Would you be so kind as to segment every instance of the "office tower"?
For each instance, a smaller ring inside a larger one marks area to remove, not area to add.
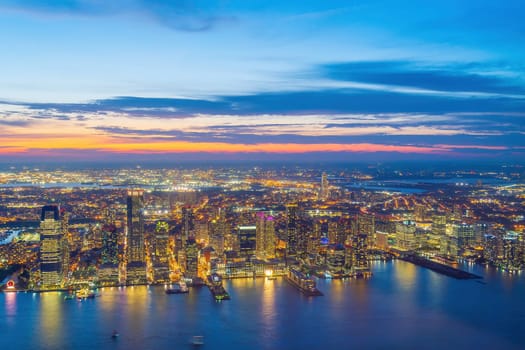
[[[145,246],[144,245],[144,220],[143,216],[144,198],[144,192],[141,190],[129,190],[127,198],[127,276],[127,284],[142,284],[147,282],[146,273]]]
[[[225,234],[227,231],[227,224],[223,218],[219,217],[210,222],[209,228],[210,230],[210,244],[214,249],[218,257],[222,257],[224,253],[225,247]]]
[[[326,254],[326,262],[327,268],[331,277],[336,278],[340,278],[347,274],[348,271],[345,268],[345,249],[343,245],[337,244],[333,244],[328,247]]]
[[[357,218],[357,234],[363,234],[367,235],[367,244],[370,248],[374,245],[375,225],[375,218],[373,214],[364,213],[360,213]]]
[[[151,257],[153,268],[153,281],[158,283],[169,282],[169,260],[171,253],[169,242],[169,224],[160,220],[156,225],[155,232],[152,244],[152,257]]]
[[[325,200],[328,199],[329,195],[329,185],[327,177],[327,173],[323,172],[321,178],[321,183],[319,197],[321,200]]]
[[[101,264],[98,271],[98,277],[100,285],[115,285],[119,283],[119,279],[118,234],[116,226],[113,224],[104,224],[101,229],[103,238],[102,251],[102,257]]]
[[[298,204],[287,204],[286,207],[286,236],[287,250],[287,254],[292,256],[297,254],[298,252],[299,229],[298,214]]]
[[[102,252],[102,264],[119,264],[118,253],[118,234],[116,226],[113,224],[106,224],[102,226],[102,235],[103,239]]]
[[[71,251],[70,247],[71,235],[69,231],[69,213],[62,209],[61,213],[61,222],[62,226],[61,228],[63,236],[61,241],[62,249],[62,266],[63,284],[68,284],[70,261],[70,251]]]
[[[429,245],[437,248],[441,246],[442,240],[445,244],[446,229],[447,219],[446,215],[432,215],[432,224],[431,233],[429,236]]]
[[[420,247],[419,246],[418,241],[416,235],[416,226],[414,221],[406,220],[405,221],[396,223],[396,244],[397,248],[407,251],[413,251]]]
[[[474,243],[474,229],[473,225],[467,223],[461,222],[463,223],[456,223],[452,224],[452,236],[457,245],[457,254],[461,254],[463,251],[465,249]]]
[[[502,238],[502,244],[503,252],[501,262],[501,266],[505,269],[509,271],[518,271],[522,270],[525,266],[524,256],[525,254],[522,239],[523,241],[523,234],[513,231],[507,231]]]
[[[256,254],[257,244],[257,226],[238,226],[239,247],[239,251],[241,257],[249,258]]]
[[[47,205],[42,208],[39,230],[40,238],[40,254],[39,258],[40,262],[41,286],[42,289],[52,289],[61,287],[64,280],[63,276],[64,246],[67,246],[64,241],[64,236],[62,230],[63,225],[60,220],[59,207],[55,205]]]
[[[345,263],[346,268],[350,267],[351,273],[356,277],[369,277],[371,274],[369,266],[368,259],[367,234],[356,234],[350,236],[350,242],[347,242],[345,249],[350,250],[350,254],[347,253],[346,256],[350,261]]]
[[[193,279],[198,277],[198,268],[199,250],[198,246],[196,242],[193,238],[189,238],[187,242],[185,249],[185,277]]]
[[[188,206],[186,206],[182,208],[182,237],[183,243],[182,241],[183,246],[185,245],[185,241],[189,239],[190,238],[194,238],[195,234],[194,217],[192,208]]]
[[[426,207],[422,204],[416,204],[414,208],[414,220],[417,222],[422,222],[426,221]]]
[[[256,256],[260,259],[267,259],[275,257],[275,233],[274,220],[273,216],[267,215],[263,212],[259,212],[256,216]]]

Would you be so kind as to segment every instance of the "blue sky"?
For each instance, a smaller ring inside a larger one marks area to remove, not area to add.
[[[277,153],[288,144],[298,153],[319,152],[346,154],[388,152],[405,157],[417,154],[431,154],[436,157],[484,157],[518,159],[524,154],[525,82],[525,22],[520,1],[339,1],[143,1],[139,0],[25,1],[4,0],[0,2],[0,42],[3,48],[0,57],[0,151],[13,158],[42,153],[51,157],[77,150],[92,158],[113,153],[163,153],[206,152],[206,146],[227,153]],[[41,144],[69,137],[71,141],[51,150]],[[83,137],[99,138],[101,147],[73,140]],[[115,149],[115,142],[129,145]],[[45,121],[51,130],[41,127]],[[40,145],[29,140],[42,140]]]

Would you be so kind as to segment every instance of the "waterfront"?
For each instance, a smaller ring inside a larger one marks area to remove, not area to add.
[[[0,293],[3,314],[0,318],[0,330],[3,342],[19,349],[156,349],[191,348],[189,341],[193,335],[205,335],[205,349],[301,349],[338,348],[411,349],[476,348],[521,349],[525,343],[525,275],[510,276],[491,268],[472,267],[472,271],[483,275],[485,284],[470,280],[457,280],[402,261],[373,263],[374,278],[366,280],[318,280],[318,288],[324,293],[323,297],[307,298],[281,278],[275,280],[257,279],[238,279],[224,282],[232,300],[216,303],[207,288],[193,289],[186,295],[165,295],[163,287],[102,288],[100,298],[84,301],[64,300],[61,293]],[[120,339],[111,339],[113,328],[120,332]]]

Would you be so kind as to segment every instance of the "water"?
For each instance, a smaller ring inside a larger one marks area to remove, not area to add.
[[[459,281],[401,261],[386,263],[375,263],[373,279],[341,281],[319,280],[318,286],[326,296],[314,298],[306,298],[283,280],[247,279],[227,281],[225,286],[232,296],[232,300],[219,303],[213,301],[207,288],[193,289],[186,295],[165,295],[162,287],[105,288],[98,299],[85,301],[65,300],[60,293],[33,294],[29,293],[0,293],[0,330],[3,343],[20,349],[191,349],[190,340],[193,335],[203,335],[205,340],[204,349],[442,349],[469,349],[473,348],[524,349],[525,340],[525,276],[509,276],[492,269],[485,270],[474,268],[475,272],[484,274],[486,285],[472,280]],[[121,332],[117,340],[110,337],[114,328]]]

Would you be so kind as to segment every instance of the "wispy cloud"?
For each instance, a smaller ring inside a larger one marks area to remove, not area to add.
[[[138,18],[151,21],[175,30],[196,32],[209,30],[221,23],[236,21],[234,16],[220,14],[220,1],[210,1],[164,0],[115,0],[109,1],[87,0],[70,0],[50,1],[28,0],[4,0],[0,5],[5,10],[17,11],[50,17],[61,16],[77,17],[82,16],[117,16],[134,20]]]

